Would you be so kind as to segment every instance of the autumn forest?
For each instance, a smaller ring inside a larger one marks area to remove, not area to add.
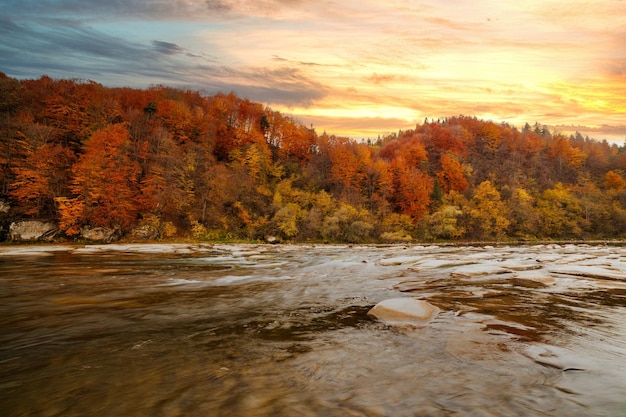
[[[229,94],[210,95],[158,85],[148,89],[108,88],[92,81],[51,79],[47,75],[35,80],[17,80],[0,73],[0,220],[5,226],[17,220],[33,219],[57,222],[65,238],[79,240],[84,227],[108,228],[127,240],[193,239],[198,240],[264,240],[270,235],[282,241],[346,242],[473,241],[557,239],[602,239],[626,237],[626,148],[577,135],[566,136],[531,121],[522,128],[461,115],[432,120],[374,140],[361,141],[320,132],[266,106]]]

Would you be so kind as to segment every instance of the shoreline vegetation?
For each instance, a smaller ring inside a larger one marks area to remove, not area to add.
[[[409,129],[360,140],[320,132],[262,104],[228,94],[205,95],[195,91],[156,86],[147,89],[107,88],[93,81],[41,78],[33,80],[17,80],[0,73],[0,241],[45,241],[75,243],[119,242],[270,243],[311,244],[337,243],[360,244],[521,244],[576,242],[622,242],[626,237],[626,148],[577,134],[566,136],[536,122],[522,127],[461,115],[426,120]]]

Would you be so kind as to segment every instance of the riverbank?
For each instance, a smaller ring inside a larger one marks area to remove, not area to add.
[[[511,240],[489,241],[430,241],[403,243],[388,243],[384,242],[372,243],[362,243],[311,241],[298,242],[294,241],[276,243],[254,240],[235,240],[201,241],[189,239],[175,239],[177,240],[155,241],[121,240],[116,242],[106,243],[78,241],[38,242],[0,242],[0,251],[13,247],[20,248],[30,247],[39,248],[44,251],[48,248],[55,248],[59,251],[65,250],[70,251],[74,248],[106,248],[110,250],[125,250],[142,248],[147,249],[160,247],[181,250],[185,247],[194,247],[199,248],[223,245],[263,245],[314,246],[343,246],[347,247],[358,246],[385,247],[402,247],[425,246],[457,247],[520,246],[553,245],[612,245],[619,246],[626,245],[626,239],[596,239],[586,240],[582,239],[550,240]]]

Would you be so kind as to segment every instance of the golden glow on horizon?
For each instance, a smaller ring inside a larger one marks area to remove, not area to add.
[[[407,125],[414,125],[415,121],[419,119],[419,113],[413,110],[401,107],[389,107],[381,106],[377,107],[369,106],[368,107],[334,108],[298,108],[290,109],[286,108],[277,110],[294,115],[297,118],[319,118],[343,120],[359,120],[376,119],[402,121],[403,125],[396,128],[401,128]],[[353,132],[346,135],[351,136],[360,136],[353,133],[355,132],[362,132],[366,126],[357,126]]]
[[[380,107],[366,106],[368,107],[334,108],[307,108],[283,109],[283,111],[291,113],[295,115],[303,116],[332,118],[343,119],[393,119],[402,120],[408,123],[414,123],[418,116],[416,112],[410,109],[399,107],[394,107],[378,106]]]
[[[619,114],[626,114],[626,78],[621,82],[617,81],[599,80],[589,81],[582,83],[557,83],[552,87],[556,93],[560,95],[563,99],[579,105],[585,110],[603,112],[611,112]]]
[[[261,42],[275,45],[274,49],[280,51],[268,65],[297,68],[300,74],[327,88],[322,97],[304,106],[269,103],[273,108],[291,114],[305,122],[318,121],[316,128],[347,136],[361,136],[394,131],[421,123],[425,117],[434,118],[463,114],[520,125],[537,122],[554,126],[583,125],[593,128],[609,124],[624,127],[623,132],[598,132],[610,139],[622,140],[626,136],[623,115],[626,103],[624,78],[604,76],[598,60],[623,69],[626,51],[620,50],[619,32],[608,30],[598,33],[599,20],[614,19],[626,23],[626,13],[618,12],[605,1],[595,5],[580,2],[526,2],[522,5],[459,2],[457,10],[432,3],[418,11],[399,8],[395,10],[384,9],[384,18],[358,27],[357,20],[345,17],[343,26],[330,18],[314,36],[285,37],[286,33],[278,30],[260,35]],[[359,14],[374,13],[382,6],[369,4],[360,9]],[[563,20],[544,14],[545,9],[564,13]],[[262,54],[257,51],[250,56],[262,60]],[[345,2],[344,7],[352,10],[352,2]],[[371,127],[360,124],[376,121]]]

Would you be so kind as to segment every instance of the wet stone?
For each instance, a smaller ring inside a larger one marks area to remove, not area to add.
[[[408,326],[419,327],[424,326],[431,322],[440,312],[439,308],[423,300],[405,297],[406,298],[395,298],[382,301],[372,308],[368,313],[386,324],[393,326]]]

